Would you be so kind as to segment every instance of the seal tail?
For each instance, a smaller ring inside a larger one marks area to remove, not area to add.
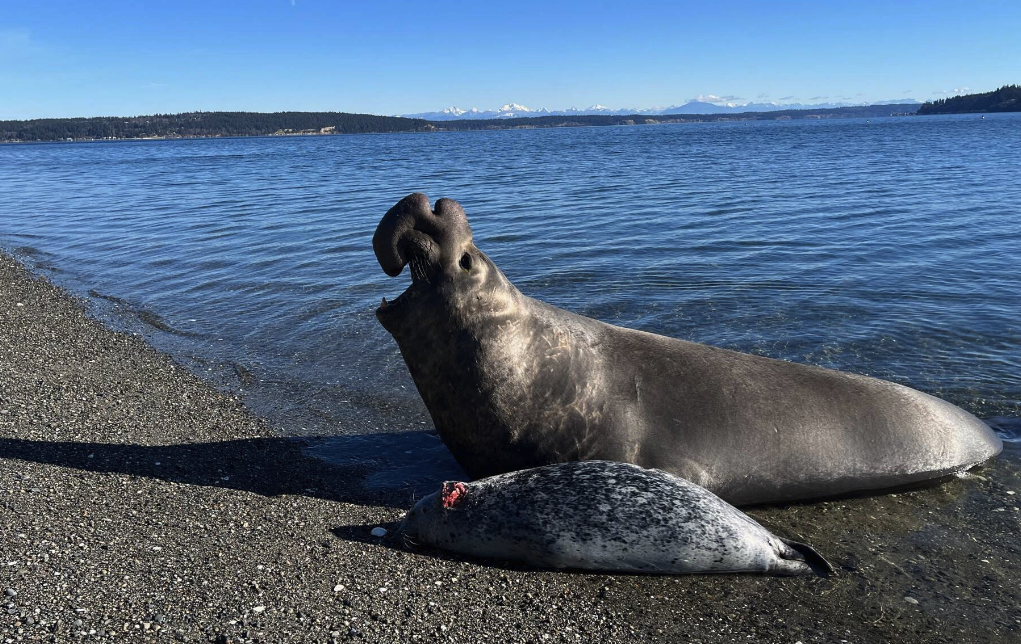
[[[787,546],[787,551],[780,553],[781,563],[778,572],[790,574],[798,574],[803,571],[805,565],[818,576],[827,577],[834,573],[834,569],[830,563],[812,547],[806,544],[788,539],[780,538],[783,544]],[[790,566],[795,562],[803,565]]]

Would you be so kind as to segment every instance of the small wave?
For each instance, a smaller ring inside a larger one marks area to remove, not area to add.
[[[984,419],[984,422],[990,426],[1004,442],[1011,443],[1016,445],[1021,444],[1021,417],[996,417],[994,418]]]
[[[100,293],[94,289],[89,289],[88,294],[92,297],[112,302],[126,307],[130,307],[130,304],[124,299],[114,296]]]
[[[188,337],[196,336],[197,334],[180,330],[168,325],[160,315],[154,312],[143,309],[135,313],[142,322],[152,327],[164,332],[179,336]]]
[[[36,258],[42,256],[44,252],[34,247],[26,245],[15,247],[12,251],[16,256],[23,256],[31,258]]]
[[[19,258],[32,268],[37,270],[48,271],[52,273],[59,273],[64,272],[54,264],[55,256],[50,253],[28,245],[24,245],[13,248],[10,252],[15,256]],[[21,235],[24,237],[29,235]]]
[[[232,363],[234,371],[240,383],[243,388],[249,388],[259,380],[255,373],[240,363]]]
[[[177,329],[166,323],[162,316],[152,311],[135,306],[128,301],[116,296],[104,294],[99,292],[94,289],[87,290],[89,296],[111,302],[118,306],[124,307],[129,312],[134,315],[143,323],[158,330],[178,336],[185,337],[196,337],[198,334]]]

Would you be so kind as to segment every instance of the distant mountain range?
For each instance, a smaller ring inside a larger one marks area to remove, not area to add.
[[[864,106],[870,103],[830,103],[808,104],[749,103],[745,104],[726,103],[722,104],[693,100],[684,104],[665,108],[632,108],[614,109],[598,104],[583,108],[571,108],[560,110],[551,110],[544,108],[534,109],[515,103],[508,103],[495,110],[464,109],[452,106],[441,111],[398,115],[410,118],[418,118],[434,121],[507,119],[528,117],[598,115],[613,116],[636,115],[709,114],[785,111],[789,110],[810,109],[814,110]],[[913,99],[899,99],[895,100],[881,101],[874,104],[891,105],[889,104],[921,105],[921,102]]]

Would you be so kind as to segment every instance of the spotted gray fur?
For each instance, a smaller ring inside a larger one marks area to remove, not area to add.
[[[463,485],[465,492],[449,507],[444,507],[444,491],[425,497],[412,508],[397,531],[407,541],[476,557],[514,560],[542,568],[566,568],[613,572],[677,574],[695,573],[752,572],[788,575],[827,574],[832,568],[809,546],[778,538],[743,513],[705,489],[673,475],[628,464],[606,461],[583,461],[546,466],[494,476]]]

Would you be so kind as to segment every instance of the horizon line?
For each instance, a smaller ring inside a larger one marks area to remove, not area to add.
[[[353,112],[341,110],[310,110],[292,109],[265,111],[238,109],[197,109],[175,112],[157,112],[137,114],[96,114],[85,116],[49,116],[25,118],[0,118],[0,122],[23,122],[47,120],[61,120],[111,118],[138,118],[152,116],[174,116],[188,114],[235,113],[256,114],[343,114],[428,121],[433,120],[417,115],[442,113],[442,111],[395,114],[383,114],[367,112]],[[768,103],[756,103],[761,105],[770,104],[778,107],[797,106],[774,111],[806,111],[814,109],[826,110],[889,105],[921,105],[931,101],[919,101],[913,99],[890,99],[890,101],[867,102],[839,105],[828,103],[807,104],[797,103],[788,104]],[[627,108],[604,108],[615,116],[649,116],[651,110],[665,110],[683,107],[692,103],[702,103],[738,109],[755,103],[734,106],[720,105],[703,101],[690,101],[686,103],[667,107],[633,108],[647,112],[629,112]],[[541,118],[547,116],[569,116],[556,113],[571,110],[586,111],[590,108],[570,108],[551,110],[544,108],[533,109],[525,108],[535,116],[517,116],[501,119],[478,119],[482,120],[510,120],[510,118]],[[705,112],[707,113],[683,113],[669,116],[718,116],[722,114]],[[732,112],[732,114],[767,113],[761,110],[750,110],[746,112]],[[495,114],[500,112],[493,110],[479,110],[479,113],[491,112]],[[577,116],[599,116],[599,114],[577,114]],[[903,102],[909,100],[915,100],[915,103]],[[829,104],[832,107],[816,107]],[[471,120],[454,118],[448,120]]]

